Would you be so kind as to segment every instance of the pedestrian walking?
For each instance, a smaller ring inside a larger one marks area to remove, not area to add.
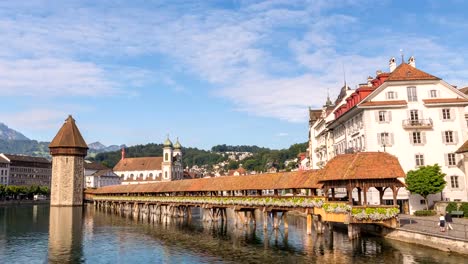
[[[453,220],[451,214],[448,212],[446,212],[445,217],[444,215],[445,220],[448,230],[453,230],[453,228],[451,224],[453,223]]]
[[[440,232],[445,232],[445,227],[446,221],[443,213],[441,213],[439,218],[439,222]]]

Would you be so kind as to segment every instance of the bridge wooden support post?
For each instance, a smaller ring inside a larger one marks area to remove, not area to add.
[[[289,225],[288,224],[287,214],[289,213],[287,211],[283,211],[282,216],[283,223],[284,229],[288,229]]]
[[[348,224],[348,238],[351,240],[355,239],[360,237],[360,226],[357,224]]]
[[[268,229],[268,213],[264,207],[263,212],[263,229],[266,230]]]
[[[313,219],[314,221],[314,227],[317,234],[323,234],[324,232],[324,226],[320,215],[314,215]]]
[[[307,234],[310,235],[312,234],[312,214],[308,213],[307,215],[307,219],[306,224]]]
[[[278,229],[279,227],[279,221],[278,216],[276,211],[274,211],[272,212],[273,222],[273,229]]]

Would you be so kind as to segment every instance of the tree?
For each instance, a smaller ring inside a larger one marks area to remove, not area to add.
[[[426,210],[428,210],[428,201],[427,196],[431,194],[435,194],[440,192],[445,188],[446,182],[444,178],[447,174],[442,173],[440,166],[437,164],[433,164],[435,165],[422,166],[415,170],[408,171],[406,179],[407,189],[409,191],[413,194],[419,194],[424,198],[426,206]]]

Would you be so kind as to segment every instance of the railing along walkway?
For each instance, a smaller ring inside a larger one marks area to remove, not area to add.
[[[399,215],[400,229],[404,230],[421,232],[426,234],[459,239],[463,240],[468,241],[468,219],[463,219],[453,218],[453,223],[451,223],[453,230],[449,230],[446,223],[446,232],[441,232],[438,224],[439,222],[438,217],[434,216],[430,217],[419,217],[407,215]]]

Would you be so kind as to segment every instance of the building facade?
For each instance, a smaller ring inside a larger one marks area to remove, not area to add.
[[[5,154],[1,153],[0,156],[0,184],[5,185],[28,186],[46,186],[50,187],[51,181],[51,162],[45,158],[39,157],[34,157],[21,155]]]
[[[421,166],[439,164],[446,175],[447,185],[443,192],[429,197],[431,203],[438,200],[461,201],[468,201],[468,182],[463,169],[463,156],[455,153],[467,138],[467,123],[465,117],[465,108],[468,104],[468,97],[453,86],[439,78],[417,69],[415,60],[412,56],[408,62],[397,66],[394,57],[389,61],[390,72],[377,72],[375,79],[369,76],[367,83],[361,84],[354,90],[349,90],[341,100],[337,100],[330,113],[325,113],[310,125],[310,134],[311,168],[319,168],[336,155],[361,151],[376,151],[387,152],[397,157],[406,173]],[[410,212],[424,208],[423,198],[418,195],[411,195],[402,188],[398,193],[398,198],[403,206],[409,205]],[[367,197],[376,197],[369,200],[369,204],[377,204],[379,200],[374,190],[370,190]],[[392,194],[387,191],[383,199],[390,198]]]
[[[122,184],[140,184],[165,181],[180,180],[184,178],[182,162],[182,147],[178,139],[174,146],[168,137],[163,145],[163,157],[147,157],[129,158],[125,157],[125,150],[122,148],[122,156],[120,161],[115,166],[113,170],[121,179]]]
[[[98,188],[111,185],[117,185],[121,184],[121,178],[110,169],[103,165],[102,164],[86,160],[84,162],[84,170],[85,188]]]

